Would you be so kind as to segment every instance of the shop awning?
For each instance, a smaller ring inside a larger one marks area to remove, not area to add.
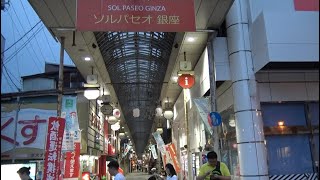
[[[209,114],[211,110],[211,106],[210,99],[208,98],[194,98],[193,100],[196,106],[196,108],[200,116],[200,117],[204,124],[206,130],[212,135],[213,133],[213,131],[210,125],[209,126],[208,118],[208,114]]]

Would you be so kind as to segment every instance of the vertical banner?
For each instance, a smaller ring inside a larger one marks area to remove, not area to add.
[[[151,134],[153,135],[156,142],[157,142],[157,146],[161,153],[164,154],[165,154],[166,150],[165,149],[165,145],[163,140],[161,136],[158,132],[155,132]]]
[[[62,143],[63,136],[65,125],[65,119],[61,118],[51,117],[49,119],[46,146],[45,157],[44,168],[44,172],[43,179],[46,180],[55,180],[59,178],[60,168],[60,162]]]
[[[80,174],[79,175],[80,169],[80,143],[76,142],[75,144],[74,142],[74,151],[72,152],[66,152],[66,158],[64,178],[78,178]]]
[[[132,147],[131,145],[127,144],[125,144],[124,152],[123,153],[122,158],[124,158],[130,150]]]
[[[163,160],[164,166],[164,168],[167,163],[171,163],[174,167],[176,172],[179,173],[181,169],[177,158],[176,151],[174,144],[170,144],[172,143],[165,145],[166,151],[166,152],[163,156]]]
[[[155,145],[152,145],[151,148],[151,152],[154,159],[157,159],[158,157],[156,150]]]
[[[74,142],[80,142],[80,140],[79,125],[78,120],[76,102],[77,104],[77,97],[75,96],[63,96],[62,99],[62,113],[61,118],[65,118],[66,122],[66,126],[65,126],[63,142],[62,151],[71,151],[72,153],[74,146]]]

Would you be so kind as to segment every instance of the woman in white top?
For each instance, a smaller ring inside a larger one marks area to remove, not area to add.
[[[166,180],[178,180],[178,178],[175,170],[172,164],[168,163],[168,165],[167,163],[165,167],[166,169],[167,176]]]

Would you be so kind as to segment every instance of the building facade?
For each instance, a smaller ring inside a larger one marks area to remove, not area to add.
[[[195,67],[196,83],[194,87],[188,91],[187,96],[188,127],[186,126],[184,112],[184,95],[182,91],[174,106],[175,112],[173,123],[173,143],[177,144],[181,166],[185,168],[180,175],[190,179],[197,175],[201,160],[201,153],[210,150],[218,150],[219,159],[228,165],[233,178],[246,179],[266,179],[279,177],[296,178],[304,176],[314,180],[319,170],[318,164],[319,160],[319,69],[319,9],[315,5],[292,0],[276,1],[257,1],[251,0],[245,1],[239,0],[234,2],[226,18],[226,30],[225,35],[216,37],[212,43],[212,49],[206,49]],[[215,64],[214,71],[217,87],[215,97],[218,111],[222,118],[222,123],[215,130],[219,136],[212,138],[212,133],[206,122],[208,117],[203,116],[203,112],[210,112],[210,108],[201,107],[201,103],[209,107],[212,99],[206,97],[210,88],[210,81],[208,57],[208,51],[213,54]],[[187,143],[191,151],[188,158],[184,147]],[[214,147],[215,141],[219,142],[218,147]]]

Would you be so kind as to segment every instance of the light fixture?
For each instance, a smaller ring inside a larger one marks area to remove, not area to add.
[[[195,40],[195,38],[193,37],[188,37],[187,40],[189,42],[194,42]]]
[[[166,104],[166,108],[163,114],[163,116],[167,119],[172,119],[174,115],[172,109],[169,108],[169,104],[170,106],[169,102],[169,98],[167,96]]]
[[[280,121],[278,121],[278,126],[281,126],[279,127],[284,126],[284,121],[282,120]]]
[[[179,81],[178,80],[178,78],[179,77],[176,76],[172,77],[172,80],[175,82]]]
[[[99,89],[95,88],[87,88],[84,92],[84,96],[89,100],[93,100],[98,98],[100,96],[100,92]]]
[[[235,127],[236,126],[235,122],[235,118],[234,115],[230,115],[229,122],[229,126],[231,127]]]
[[[120,128],[120,124],[118,121],[118,123],[111,125],[111,129],[115,131],[118,131]]]
[[[123,139],[125,137],[125,133],[121,132],[122,133],[119,133],[118,137],[119,135],[119,138]]]
[[[163,132],[163,128],[159,127],[159,129],[158,127],[156,131],[160,134],[164,133]]]
[[[98,80],[97,79],[97,75],[94,75],[93,72],[93,66],[92,69],[92,75],[88,75],[87,78],[87,84],[84,84],[84,87],[86,87],[86,90],[84,91],[84,95],[88,100],[92,100],[97,99],[100,95],[99,84],[97,84]]]
[[[118,121],[118,119],[117,118],[113,116],[109,116],[108,119],[108,123],[112,125],[116,124]]]
[[[91,58],[89,57],[84,57],[84,60],[87,61],[91,61]]]
[[[155,111],[156,111],[156,116],[158,117],[162,116],[163,112],[163,110],[161,106],[161,100],[160,102]]]

